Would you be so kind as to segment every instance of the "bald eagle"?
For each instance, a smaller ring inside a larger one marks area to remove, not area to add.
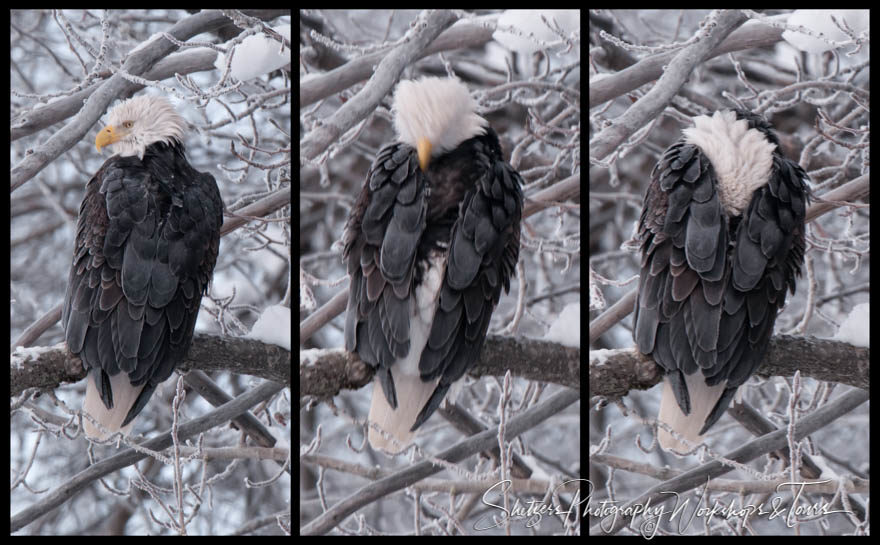
[[[757,370],[767,350],[777,316],[785,303],[787,290],[793,293],[803,263],[805,247],[805,209],[809,194],[804,170],[783,155],[771,125],[759,115],[737,108],[694,118],[694,127],[684,130],[684,137],[666,151],[654,169],[644,202],[639,228],[642,255],[638,299],[635,311],[633,336],[639,351],[652,357],[665,376],[659,419],[693,444],[722,416],[737,390]],[[681,453],[693,450],[660,427],[658,437],[661,447]]]
[[[129,433],[134,418],[142,411],[157,386],[169,377],[190,346],[202,296],[211,280],[218,252],[223,205],[216,182],[210,174],[198,172],[187,162],[182,141],[187,124],[166,99],[154,96],[139,96],[121,103],[110,112],[108,125],[99,132],[94,143],[99,151],[108,145],[114,153],[87,183],[78,218],[74,250],[62,315],[62,324],[68,349],[81,359],[88,373],[83,409],[108,431]],[[100,439],[108,436],[86,418],[83,425],[87,436]]]
[[[449,389],[477,360],[502,289],[507,291],[518,259],[523,196],[521,177],[503,158],[497,134],[476,111],[476,106],[465,85],[455,79],[426,78],[398,83],[393,102],[394,125],[399,139],[379,151],[345,227],[343,256],[351,279],[345,326],[345,347],[376,370],[370,415],[369,440],[374,449],[395,454],[406,448],[415,432],[436,410]]]

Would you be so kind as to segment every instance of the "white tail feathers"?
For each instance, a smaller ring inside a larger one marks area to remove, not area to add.
[[[123,428],[122,423],[143,389],[145,385],[137,386],[132,386],[126,373],[122,372],[110,377],[110,381],[113,399],[113,408],[108,410],[101,399],[100,395],[90,372],[87,381],[87,388],[82,409],[91,416],[110,433],[102,432],[91,423],[87,418],[83,418],[84,431],[87,436],[93,439],[104,440],[111,434],[121,430],[123,434],[128,435],[134,423],[134,419]]]
[[[662,427],[658,428],[658,439],[662,448],[679,453],[690,452],[703,438],[699,433],[706,421],[707,417],[717,403],[726,388],[726,382],[713,386],[706,385],[704,377],[699,371],[690,375],[685,375],[685,381],[689,394],[691,409],[689,416],[684,414],[678,404],[673,391],[667,380],[664,381],[658,420],[665,423],[692,444],[691,448],[675,438]]]
[[[404,450],[410,444],[415,433],[410,430],[420,412],[432,394],[439,381],[423,382],[418,374],[410,375],[398,372],[393,377],[398,404],[397,410],[392,409],[387,400],[378,379],[374,380],[371,406],[369,416],[370,427],[368,437],[371,446],[375,449],[392,454],[396,454]],[[397,441],[396,443],[375,429],[372,424],[377,425]]]

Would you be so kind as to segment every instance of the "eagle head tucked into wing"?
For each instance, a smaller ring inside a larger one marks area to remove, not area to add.
[[[702,435],[722,416],[738,389],[757,369],[765,355],[778,313],[785,304],[787,290],[793,293],[805,254],[805,214],[808,192],[804,170],[783,155],[771,125],[757,114],[742,110],[731,110],[694,118],[695,126],[684,131],[684,136],[664,153],[652,174],[638,228],[642,254],[638,300],[635,311],[633,336],[639,351],[652,357],[665,376],[659,419],[695,447]],[[692,449],[661,427],[658,431],[660,446],[682,454]]]

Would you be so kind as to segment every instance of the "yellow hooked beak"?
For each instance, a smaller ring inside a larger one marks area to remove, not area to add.
[[[95,141],[96,148],[99,152],[104,147],[105,147],[121,140],[124,136],[124,131],[117,130],[114,126],[108,125],[101,130],[97,135]]]
[[[430,161],[432,146],[431,142],[426,138],[420,138],[417,145],[417,149],[420,167],[422,171],[426,171]]]

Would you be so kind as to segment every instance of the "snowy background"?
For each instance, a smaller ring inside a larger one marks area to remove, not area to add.
[[[870,71],[866,10],[833,10],[800,12],[764,10],[736,29],[728,38],[740,37],[732,52],[711,56],[698,64],[661,114],[637,126],[633,135],[604,157],[591,157],[590,194],[590,319],[596,318],[638,285],[639,258],[632,243],[652,169],[662,152],[679,138],[692,116],[732,107],[735,99],[767,116],[778,132],[784,153],[803,167],[811,177],[811,190],[819,197],[848,183],[865,184],[864,194],[868,194],[870,123],[867,102]],[[643,101],[682,46],[692,44],[711,13],[707,10],[597,10],[590,13],[591,150],[603,145],[604,131]],[[833,338],[854,308],[869,301],[870,211],[867,199],[858,198],[807,224],[807,263],[796,290],[776,322],[776,334]],[[610,403],[590,412],[590,454],[614,456],[617,463],[593,463],[590,475],[595,486],[594,503],[610,498],[624,502],[673,476],[663,468],[690,469],[700,462],[696,456],[681,460],[654,447],[650,421],[656,417],[661,386],[646,391],[630,390],[620,405]],[[867,403],[812,436],[813,441],[802,445],[825,470],[824,478],[869,477],[868,440],[868,408]],[[806,415],[853,387],[802,377],[798,402],[791,404],[792,376],[753,379],[740,390],[750,404],[780,427],[788,424],[792,407]],[[787,528],[783,520],[753,517],[744,528],[740,517],[714,519],[704,528],[704,518],[686,527],[686,533],[734,534],[867,532],[843,515],[833,515]],[[717,453],[725,454],[755,438],[727,414],[710,430],[707,440]],[[777,459],[763,457],[746,472],[732,472],[722,478],[739,480],[747,493],[752,481],[790,478]],[[628,313],[590,345],[590,349],[633,349],[632,315]],[[867,308],[861,307],[855,316],[864,316],[861,327],[851,320],[840,338],[860,347],[867,344]],[[765,496],[713,492],[701,505],[760,502]],[[855,495],[857,518],[864,520],[866,495]],[[868,365],[842,358],[831,366]],[[613,489],[607,481],[613,468],[623,466],[631,470],[614,472]],[[688,492],[688,516],[699,498]],[[665,54],[671,55],[652,67],[647,61]],[[803,503],[832,499],[812,494]],[[678,534],[676,525],[663,525],[661,530]],[[608,351],[595,356],[609,366]],[[844,28],[831,21],[832,14]]]
[[[223,23],[193,37],[160,62],[174,69],[138,92],[167,95],[190,126],[185,141],[188,159],[195,169],[214,175],[227,210],[233,211],[290,189],[290,11],[277,10],[262,22],[230,9]],[[158,39],[180,22],[200,15],[197,10],[63,10],[10,11],[11,129],[10,163],[13,168],[74,119],[85,99],[122,65],[127,55]],[[79,205],[86,183],[110,154],[95,151],[94,136],[106,121],[106,113],[77,144],[64,152],[11,193],[10,335],[12,340],[63,301]],[[263,312],[270,308],[271,326],[260,327],[253,337],[276,344],[290,341],[290,207],[282,203],[222,238],[212,286],[203,301],[196,332],[235,337],[247,336]],[[189,526],[189,533],[229,533],[259,514],[263,516],[289,507],[289,483],[254,489],[241,485],[244,478],[260,481],[279,471],[277,463],[246,463],[228,484],[203,493],[214,497]],[[93,487],[74,501],[25,529],[25,533],[81,534],[98,531],[121,508],[103,487]],[[86,467],[85,439],[62,436],[43,436],[34,469],[27,477],[28,487],[48,490]],[[39,435],[34,431],[32,405],[66,420],[45,395],[15,412],[11,418],[12,474],[25,470]],[[174,379],[160,387],[136,423],[135,431],[149,435],[168,428]],[[155,503],[139,500],[137,509],[122,521],[126,533],[174,534],[151,520],[147,507],[162,520],[167,516]],[[243,374],[221,373],[213,377],[232,396],[248,389],[253,378]],[[54,393],[72,409],[79,409],[86,381],[56,388]],[[63,341],[60,324],[55,320],[31,345],[47,347]],[[13,514],[41,497],[19,486],[11,494]],[[212,407],[193,393],[186,402],[186,418],[200,416]],[[148,477],[170,487],[170,466],[155,464]],[[133,471],[129,468],[109,476],[109,482],[126,490]],[[182,480],[186,486],[197,485],[201,464],[187,465]],[[279,395],[270,412],[289,416],[289,399]],[[279,447],[289,446],[289,427],[275,425]],[[281,533],[272,521],[253,531],[268,534]],[[231,433],[212,446],[235,445],[238,435]],[[35,129],[29,122],[46,114],[49,122]],[[50,420],[49,429],[56,433],[58,420]]]
[[[461,18],[446,32],[462,31],[463,39],[406,67],[402,80],[426,76],[456,76],[466,84],[479,105],[479,110],[499,135],[504,156],[524,176],[526,204],[538,192],[580,174],[580,27],[578,10],[511,11],[483,11],[455,13]],[[302,283],[301,318],[309,316],[340,291],[349,289],[339,244],[344,224],[377,150],[393,140],[389,94],[364,120],[360,120],[313,159],[304,156],[301,171],[300,220]],[[581,212],[579,187],[576,181],[574,195],[523,220],[519,268],[508,295],[504,293],[491,321],[490,333],[512,337],[543,338],[569,305],[565,324],[557,324],[548,338],[565,345],[579,345],[580,257]],[[419,17],[420,11],[334,11],[302,10],[301,93],[319,99],[301,104],[302,141],[310,139],[345,104],[356,99],[370,73],[359,74],[342,91],[323,92],[330,72],[335,80],[345,80],[356,68],[354,60],[380,52],[374,66],[397,45]],[[321,512],[315,489],[320,455],[333,456],[355,465],[350,468],[407,467],[409,460],[389,460],[366,448],[360,451],[372,386],[334,396],[332,406],[319,399],[302,410],[301,441],[310,463],[303,466],[303,524]],[[576,404],[522,438],[515,450],[526,449],[539,478],[579,475],[580,462],[580,418]],[[383,532],[413,532],[413,499],[399,492],[362,511],[369,526]],[[498,422],[498,397],[502,376],[467,379],[458,402],[488,423]],[[462,434],[436,415],[416,440],[429,452],[437,452],[461,440]],[[301,349],[330,349],[343,347],[344,314],[339,314],[302,343]],[[362,477],[351,478],[347,472],[326,471],[321,482],[325,495],[349,495],[368,482]],[[527,408],[537,383],[518,378],[512,382],[514,414]],[[533,529],[515,520],[512,532],[550,534],[564,531],[558,520],[550,516]],[[429,508],[423,531],[433,534],[450,532],[436,508]],[[480,509],[457,512],[464,533],[474,534],[470,517],[484,512]],[[551,383],[538,399],[542,400],[561,387]],[[463,476],[442,474],[434,477],[456,480]],[[442,495],[429,501],[449,506]],[[504,528],[491,528],[490,534],[504,533]],[[533,362],[538,371],[544,362]]]

